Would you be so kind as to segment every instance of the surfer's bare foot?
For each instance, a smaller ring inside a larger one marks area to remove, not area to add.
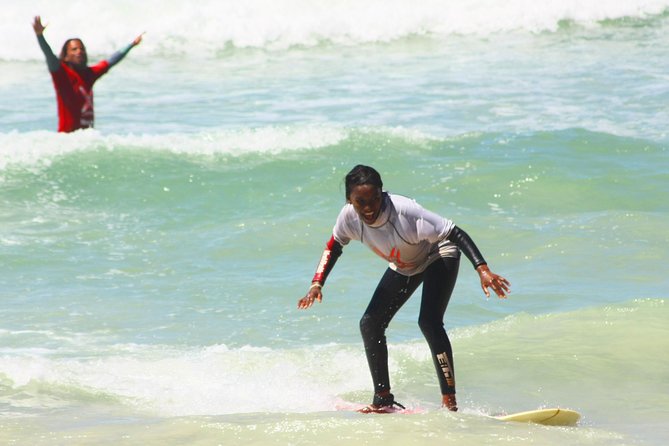
[[[457,411],[458,409],[455,394],[450,394],[446,395],[442,395],[442,407],[444,407],[451,411]]]

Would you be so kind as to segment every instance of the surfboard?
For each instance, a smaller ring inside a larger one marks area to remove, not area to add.
[[[414,414],[423,412],[419,409],[411,408],[403,408],[394,406],[389,408],[388,406],[377,409],[372,408],[369,406],[365,406],[354,410],[356,412],[364,414]]]
[[[425,412],[423,409],[415,407],[408,407],[403,409],[397,406],[387,407],[377,410],[369,410],[369,406],[365,406],[343,401],[339,401],[335,407],[337,411],[350,411],[365,414],[417,414]]]
[[[579,413],[573,410],[560,408],[548,408],[503,415],[493,416],[496,420],[506,421],[536,423],[544,425],[557,426],[575,426],[581,417]]]
[[[493,419],[506,422],[517,422],[534,423],[552,426],[575,426],[581,417],[579,413],[573,410],[560,408],[546,408],[509,414],[489,416]],[[419,414],[427,412],[426,409],[418,407],[408,407],[404,409],[395,406],[376,411],[365,410],[369,407],[345,401],[339,400],[335,406],[337,411],[349,411],[367,414]]]

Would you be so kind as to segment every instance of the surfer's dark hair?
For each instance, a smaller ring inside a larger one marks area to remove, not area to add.
[[[346,198],[348,201],[354,187],[364,185],[372,185],[382,189],[383,187],[383,183],[380,174],[373,167],[362,165],[357,165],[345,176],[345,190]]]
[[[71,39],[67,39],[63,45],[59,56],[59,60],[62,62],[65,58],[67,53],[67,48],[70,42],[75,41],[79,41],[84,51],[84,59],[83,64],[86,65],[88,64],[88,59],[87,55],[86,48],[83,42],[80,38],[69,38]]]

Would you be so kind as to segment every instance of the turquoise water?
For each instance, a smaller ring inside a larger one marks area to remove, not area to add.
[[[140,444],[144,445],[219,444],[520,444],[663,445],[669,440],[668,280],[666,274],[668,196],[669,2],[657,1],[554,3],[511,2],[499,11],[493,2],[367,2],[365,7],[353,2],[203,2],[196,10],[178,2],[92,3],[96,15],[59,0],[36,6],[3,4],[0,34],[13,43],[0,49],[0,388],[0,443],[24,445]],[[388,329],[393,390],[398,400],[422,413],[374,418],[336,410],[341,401],[368,403],[371,386],[357,323],[386,265],[360,245],[348,245],[328,282],[323,303],[305,312],[296,311],[297,299],[305,292],[343,200],[343,176],[355,163],[373,164],[382,174],[387,190],[411,196],[469,231],[493,268],[513,282],[509,300],[486,299],[470,266],[465,262],[445,319],[455,350],[460,413],[440,411],[437,381],[417,324],[418,299],[409,300]],[[46,37],[55,49],[72,33],[82,37],[95,61],[146,29],[145,41],[96,85],[96,130],[57,135],[52,86],[29,23],[36,12],[49,24]],[[495,422],[484,415],[552,406],[570,407],[584,414],[578,428],[556,428]]]

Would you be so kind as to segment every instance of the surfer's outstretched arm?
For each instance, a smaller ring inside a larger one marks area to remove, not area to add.
[[[50,72],[56,72],[60,67],[60,62],[57,56],[53,52],[51,48],[47,42],[43,34],[46,27],[47,26],[42,24],[40,15],[34,18],[33,26],[37,39],[41,49],[45,56],[48,68]]]
[[[138,36],[129,44],[109,57],[107,60],[110,66],[111,67],[115,65],[123,59],[129,52],[133,47],[138,45],[141,43],[144,32]]]
[[[454,226],[448,237],[469,259],[479,275],[482,289],[486,296],[490,297],[489,287],[496,293],[499,298],[506,298],[510,290],[510,284],[507,279],[490,271],[486,261],[474,242],[466,232],[457,226]]]
[[[337,260],[342,253],[342,245],[332,236],[327,244],[315,273],[310,287],[305,296],[298,301],[298,309],[306,309],[312,306],[315,301],[322,302],[322,288],[328,275],[333,268]]]

